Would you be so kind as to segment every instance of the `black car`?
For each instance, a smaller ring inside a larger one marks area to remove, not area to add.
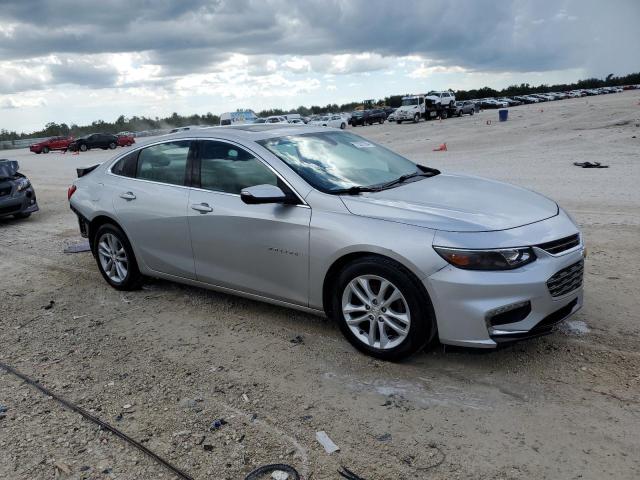
[[[19,168],[18,161],[12,160],[0,159],[0,217],[12,215],[16,218],[26,218],[39,209],[36,200],[35,192],[29,180],[22,174],[18,172]]]
[[[378,123],[383,124],[386,119],[386,115],[384,109],[373,109],[369,110],[359,111],[354,111],[351,117],[350,122],[352,126],[365,125],[371,125],[374,123]]]
[[[114,149],[118,146],[118,139],[115,135],[99,133],[95,133],[81,137],[80,137],[71,143],[68,148],[72,151],[86,151],[93,148]]]

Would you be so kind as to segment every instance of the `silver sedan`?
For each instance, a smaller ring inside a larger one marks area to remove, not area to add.
[[[88,237],[102,277],[114,288],[124,290],[138,288],[146,275],[213,289],[328,316],[336,320],[347,339],[359,350],[383,359],[402,359],[437,339],[446,344],[487,348],[551,332],[556,324],[578,310],[582,304],[583,239],[574,221],[554,201],[525,189],[477,177],[448,174],[415,163],[383,147],[355,135],[335,129],[280,125],[248,125],[202,129],[169,135],[137,147],[101,165],[81,170],[69,193],[71,209],[77,214],[82,235]]]

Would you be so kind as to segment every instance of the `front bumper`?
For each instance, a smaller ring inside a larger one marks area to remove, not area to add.
[[[19,214],[33,213],[39,210],[37,203],[35,192],[31,186],[24,191],[10,195],[0,197],[0,217]]]
[[[552,296],[547,282],[561,270],[583,261],[584,248],[581,240],[580,245],[560,255],[552,255],[534,246],[537,260],[518,269],[507,271],[472,271],[459,269],[450,265],[423,280],[431,297],[435,310],[440,341],[446,344],[494,349],[498,344],[511,342],[551,333],[556,324],[578,311],[583,305],[582,281],[577,288],[556,297]],[[514,315],[515,321],[493,325],[497,312],[513,310],[520,306],[520,316]]]
[[[413,120],[415,114],[421,115],[420,111],[416,109],[417,110],[409,111],[403,111],[397,112],[394,114],[396,122],[398,120]]]

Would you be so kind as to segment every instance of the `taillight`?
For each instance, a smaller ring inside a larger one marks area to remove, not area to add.
[[[67,191],[68,196],[68,200],[70,200],[72,196],[75,192],[77,189],[78,188],[74,185],[71,185],[68,189],[68,193]]]

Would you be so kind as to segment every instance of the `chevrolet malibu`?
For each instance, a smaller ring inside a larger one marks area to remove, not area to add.
[[[327,316],[335,320],[350,343],[358,349],[377,358],[393,360],[409,356],[436,339],[445,344],[487,348],[552,332],[554,326],[582,306],[583,240],[575,221],[552,200],[525,189],[478,177],[449,174],[415,163],[364,138],[336,129],[280,125],[247,125],[199,129],[158,138],[98,166],[82,169],[68,192],[71,209],[77,214],[81,233],[88,238],[100,272],[109,285],[122,291],[139,287],[145,275],[217,290]]]

